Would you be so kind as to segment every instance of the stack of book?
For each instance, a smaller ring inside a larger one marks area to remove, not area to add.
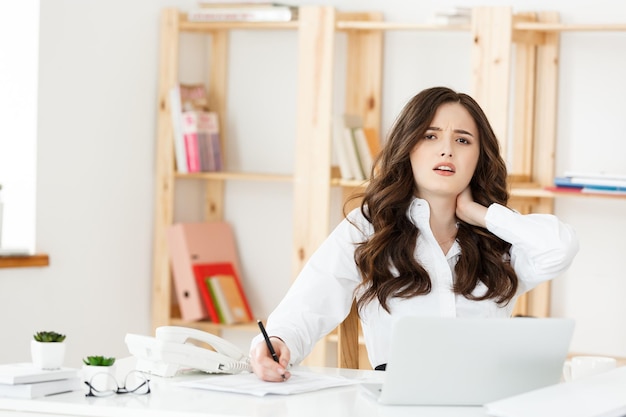
[[[81,389],[82,385],[78,369],[70,368],[61,368],[53,370],[43,370],[34,367],[32,363],[12,363],[0,365],[0,396],[25,399],[37,398],[50,395],[73,391]]]
[[[243,2],[237,1],[220,0],[200,2],[200,8],[188,13],[188,20],[196,22],[285,22],[296,20],[298,16],[298,8],[287,4],[262,1],[247,1]]]
[[[193,265],[195,279],[211,321],[218,323],[227,324],[244,323],[252,321],[253,317],[241,283],[231,263],[206,263]]]
[[[439,10],[435,12],[433,20],[434,24],[450,26],[465,25],[471,24],[471,9],[463,7],[454,7],[452,8]]]
[[[360,116],[349,114],[345,114],[336,118],[335,124],[334,145],[337,158],[342,179],[363,181],[369,179],[374,161],[380,151],[380,141],[376,130],[371,128],[364,128],[362,120]]]
[[[554,182],[554,187],[549,187],[549,189],[556,191],[601,194],[609,194],[626,195],[626,175],[617,174],[599,173],[566,172],[564,176],[555,177]]]
[[[176,161],[176,165],[178,173],[189,173],[219,171],[223,170],[219,123],[217,113],[208,110],[205,87],[201,83],[192,85],[176,85],[170,92],[170,105],[174,137]]]
[[[196,223],[176,223],[169,228],[167,233],[168,251],[170,256],[176,297],[183,319],[187,321],[210,320],[216,323],[231,324],[248,322],[252,321],[253,317],[238,271],[240,271],[234,233],[229,223],[222,221]]]

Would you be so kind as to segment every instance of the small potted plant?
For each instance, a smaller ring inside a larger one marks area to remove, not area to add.
[[[85,358],[83,358],[83,363],[88,366],[105,366],[109,367],[114,365],[116,359],[114,357],[94,356],[88,356]]]
[[[31,340],[31,356],[34,367],[41,369],[57,369],[61,367],[64,361],[65,353],[65,342],[66,336],[62,334],[52,331],[41,331],[33,334],[33,340]]]
[[[83,375],[83,380],[97,386],[92,388],[100,389],[108,389],[115,388],[115,366],[114,366],[116,359],[113,357],[107,357],[99,355],[94,356],[88,356],[83,359],[83,365],[82,369]],[[94,382],[93,380],[96,375],[98,380]]]

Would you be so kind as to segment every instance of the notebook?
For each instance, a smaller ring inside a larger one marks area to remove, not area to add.
[[[558,383],[561,378],[563,365],[567,355],[574,328],[574,321],[570,319],[550,318],[516,318],[490,319],[478,318],[402,317],[393,324],[389,359],[383,384],[361,384],[366,391],[376,396],[379,403],[386,404],[409,405],[482,405],[489,402]]]

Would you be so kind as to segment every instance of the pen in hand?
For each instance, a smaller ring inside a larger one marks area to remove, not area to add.
[[[261,320],[257,320],[258,325],[262,333],[269,351],[275,362],[279,363],[279,359],[273,347],[263,324]]]

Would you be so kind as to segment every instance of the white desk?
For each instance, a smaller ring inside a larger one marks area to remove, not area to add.
[[[428,417],[473,417],[486,415],[482,407],[425,407],[383,406],[378,404],[357,385],[327,389],[309,393],[285,396],[272,395],[263,397],[178,387],[173,384],[180,381],[181,377],[171,378],[151,377],[150,385],[152,393],[143,396],[129,395],[116,395],[104,398],[85,397],[84,392],[80,391],[31,400],[0,398],[0,416],[42,417],[42,415],[119,417],[240,417],[248,416],[261,417],[307,417],[311,416],[320,417],[406,417],[418,415]],[[306,370],[375,381],[381,381],[383,372],[371,371],[343,370],[331,368],[308,368]],[[125,372],[123,359],[119,362],[119,373]]]

